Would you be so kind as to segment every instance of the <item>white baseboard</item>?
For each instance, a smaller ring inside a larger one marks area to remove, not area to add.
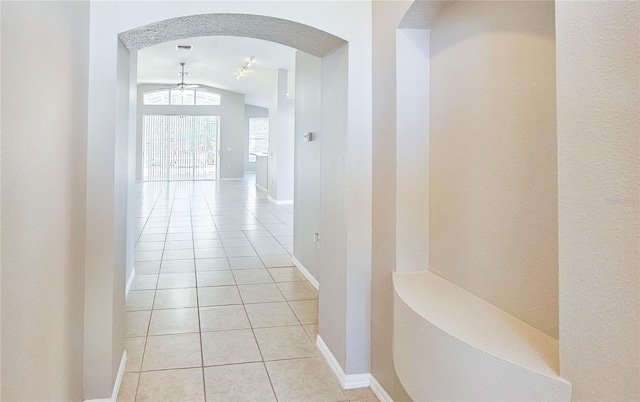
[[[375,378],[376,377],[371,376],[370,379],[370,387],[371,389],[381,402],[393,402],[393,400],[390,396],[382,386]]]
[[[128,297],[129,292],[136,274],[135,267],[134,267],[130,276],[129,280],[127,281],[125,293],[125,298]]]
[[[117,397],[119,392],[122,380],[125,371],[127,360],[127,354],[125,349],[122,356],[120,365],[112,393],[111,400],[111,401],[115,402],[117,401]]]
[[[83,402],[117,402],[117,398],[126,366],[127,360],[126,349],[123,353],[117,375],[112,392],[111,398],[97,399],[86,400]]]
[[[260,185],[256,183],[255,185],[257,189],[265,193],[269,192],[267,190],[267,189]]]
[[[327,362],[334,375],[335,375],[343,389],[348,389],[365,388],[370,386],[371,375],[368,373],[347,375],[344,371],[320,336],[320,335],[317,336],[316,345]]]
[[[279,201],[275,199],[269,195],[267,198],[268,198],[268,200],[278,205],[292,205],[294,204],[294,200],[283,200]]]
[[[319,291],[319,283],[317,279],[313,277],[310,273],[296,257],[292,256],[292,261],[294,264],[305,278],[315,287],[315,289]]]
[[[237,181],[244,180],[244,178],[220,178],[217,180],[226,181]]]

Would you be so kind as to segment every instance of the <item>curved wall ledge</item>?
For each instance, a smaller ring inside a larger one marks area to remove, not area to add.
[[[409,395],[416,401],[439,400],[492,400],[571,401],[571,384],[558,376],[558,341],[429,271],[420,273],[394,274],[394,309],[393,352],[394,364],[399,378]]]

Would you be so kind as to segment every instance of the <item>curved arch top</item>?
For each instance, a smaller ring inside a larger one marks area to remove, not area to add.
[[[313,27],[288,20],[266,16],[246,14],[201,14],[174,18],[150,24],[123,32],[119,36],[126,48],[130,51],[134,51],[171,40],[203,36],[239,36],[267,40],[295,48],[318,57],[322,57],[346,43],[343,39]]]

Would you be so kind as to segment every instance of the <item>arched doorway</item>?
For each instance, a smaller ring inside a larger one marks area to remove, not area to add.
[[[338,372],[350,374],[368,373],[368,308],[370,244],[370,183],[366,180],[370,172],[367,151],[370,147],[370,121],[366,113],[351,112],[351,104],[356,104],[358,109],[367,107],[356,102],[349,76],[350,65],[359,63],[346,40],[305,24],[275,17],[236,13],[208,13],[171,18],[125,30],[110,25],[107,33],[96,34],[92,43],[94,73],[90,78],[90,94],[88,164],[86,294],[99,296],[85,298],[85,356],[84,379],[85,399],[103,397],[109,393],[123,366],[124,292],[126,279],[123,267],[132,253],[131,244],[125,241],[132,226],[127,223],[127,211],[132,205],[132,169],[128,169],[135,154],[131,132],[133,111],[131,105],[136,50],[165,41],[204,35],[230,35],[265,39],[291,46],[322,58],[322,148],[327,150],[319,168],[322,172],[321,216],[323,240],[320,266],[328,268],[322,271],[320,283],[327,283],[320,292],[320,328],[327,328],[322,343],[338,363]],[[102,91],[106,95],[112,94],[116,100],[114,109],[98,107],[98,95]],[[115,50],[107,37],[113,34],[120,36]],[[104,5],[114,16],[124,12],[120,9]],[[101,16],[95,17],[96,25],[107,24]],[[365,140],[352,152],[356,138]],[[348,228],[357,224],[363,229],[360,233]],[[114,86],[98,79],[114,80]],[[100,54],[98,42],[103,45],[104,53]],[[349,186],[355,191],[347,192]]]

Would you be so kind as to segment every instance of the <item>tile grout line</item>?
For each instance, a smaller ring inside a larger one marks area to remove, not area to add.
[[[202,328],[200,311],[200,307],[198,287],[197,262],[195,252],[195,242],[193,228],[193,215],[192,200],[190,197],[189,201],[190,213],[191,233],[193,256],[193,272],[195,283],[196,300],[196,304],[198,319],[198,337],[200,345],[200,351],[201,369],[202,375],[203,391],[204,401],[206,402],[207,398],[206,379],[204,371],[204,356],[202,336]]]
[[[255,330],[263,327],[256,328],[249,317],[247,307],[247,305],[277,303],[282,301],[248,303],[239,291],[240,287],[234,271],[244,271],[231,269],[231,264],[225,248],[222,243],[212,211],[212,207],[209,203],[206,192],[202,194],[195,194],[192,187],[192,192],[188,198],[189,208],[189,216],[191,227],[191,240],[194,266],[192,271],[195,277],[196,307],[198,315],[198,331],[200,343],[200,354],[203,385],[206,399],[206,379],[204,369],[208,367],[231,366],[241,364],[253,363],[255,362],[232,363],[205,366],[204,357],[203,341],[202,336],[204,332],[202,330],[202,323],[200,313],[201,306],[199,289],[209,288],[209,286],[199,287],[198,279],[197,264],[198,259],[195,253],[195,241],[196,243],[195,233],[194,208],[198,214],[204,212],[200,207],[196,198],[200,196],[206,204],[210,217],[213,221],[217,239],[225,250],[225,258],[229,267],[224,270],[213,270],[214,272],[218,271],[223,272],[231,272],[234,282],[234,287],[238,293],[245,316],[248,321],[252,334],[260,355],[262,366],[266,373],[274,396],[277,399],[273,382],[266,366],[267,361],[265,361],[262,351],[256,337]],[[248,236],[245,229],[241,229],[244,236],[243,239],[247,240],[263,266],[255,269],[266,269],[270,280],[269,284],[274,284],[279,293],[283,298],[290,310],[296,319],[296,324],[289,325],[269,326],[263,328],[271,328],[301,326],[306,336],[305,338],[310,338],[300,318],[293,308],[291,303],[304,300],[317,300],[317,296],[313,298],[296,300],[289,300],[284,294],[279,284],[282,283],[308,282],[306,279],[297,280],[285,280],[278,282],[275,279],[275,274],[270,271],[270,269],[276,269],[285,267],[289,268],[293,265],[267,267]],[[152,310],[151,315],[156,310],[155,305],[157,294],[159,277],[162,273],[162,264],[164,261],[166,246],[169,236],[169,227],[167,227],[167,232],[165,235],[165,243],[160,263],[160,269],[156,283],[156,289],[154,289],[154,299],[152,303]],[[257,218],[257,216],[250,211],[251,206],[247,201],[242,204],[243,211],[248,210],[250,215],[252,215],[260,224],[281,247],[285,247]],[[177,211],[175,208],[177,204],[178,189],[174,189],[172,202],[169,217],[170,215],[169,226],[174,217],[174,215]],[[268,362],[286,361],[295,360],[302,360],[314,358],[316,356],[306,356],[308,357],[285,358],[269,360]],[[222,212],[218,211],[216,212],[224,218],[225,210],[228,208],[230,213],[234,213],[232,209],[224,205],[219,205]],[[279,216],[275,214],[276,211],[265,209],[265,213],[269,213],[275,216],[283,225],[288,226]],[[181,367],[179,368],[171,368],[155,370],[147,370],[150,371],[166,371],[173,370],[198,368],[196,367]],[[148,340],[151,318],[147,328],[147,333],[145,337],[145,352],[146,350],[146,344]],[[142,370],[139,371],[138,384],[136,384],[136,398],[140,380],[140,375]],[[258,212],[264,208],[260,205],[256,205]],[[215,288],[229,285],[217,285],[210,288]],[[246,285],[265,285],[263,284],[249,283]],[[168,310],[179,307],[164,309],[156,309],[159,310]],[[206,331],[209,332],[224,332],[223,331]],[[234,191],[239,193],[241,191],[234,189]],[[179,220],[185,218],[180,215]],[[285,249],[290,257],[291,253]],[[175,334],[165,334],[169,336]],[[151,210],[153,215],[154,209]],[[179,288],[182,289],[190,289],[188,288]],[[144,350],[143,352],[143,360],[144,358]],[[182,213],[182,210],[178,211]]]
[[[134,249],[140,241],[140,238],[142,235],[146,226],[148,223],[152,212],[161,195],[161,191],[159,191],[155,201],[154,202],[153,206],[151,207],[151,211],[147,217],[143,226],[142,227],[134,245]],[[145,190],[140,199],[143,200],[148,190]],[[143,187],[144,189],[144,184]],[[134,229],[135,231],[135,226]]]
[[[137,395],[142,375],[142,366],[144,361],[151,323],[151,319],[153,314],[153,306],[155,303],[155,299],[157,291],[157,286],[161,270],[162,262],[162,257],[161,257],[157,280],[156,281],[156,287],[154,290],[154,298],[149,316],[149,322],[147,326],[147,330],[145,336],[145,341],[140,363],[140,367],[138,373],[138,379],[134,396],[134,402],[137,398]],[[168,229],[171,219],[171,213],[172,209],[170,209],[168,222],[167,225],[167,231],[165,234],[165,245],[168,233]],[[157,200],[154,204],[150,213],[150,217],[152,215],[163,190],[161,190]],[[172,207],[173,205],[173,200],[175,196],[175,192],[172,198]],[[163,188],[166,188],[166,185],[163,185]],[[163,251],[162,255],[164,255],[164,246]]]
[[[266,366],[266,362],[261,348],[256,336],[255,331],[254,324],[252,323],[247,311],[245,303],[241,293],[239,292],[242,303],[243,309],[248,320],[253,337],[254,341],[259,352],[261,358],[261,362],[266,374],[274,397],[277,402],[278,399],[272,379]]]

